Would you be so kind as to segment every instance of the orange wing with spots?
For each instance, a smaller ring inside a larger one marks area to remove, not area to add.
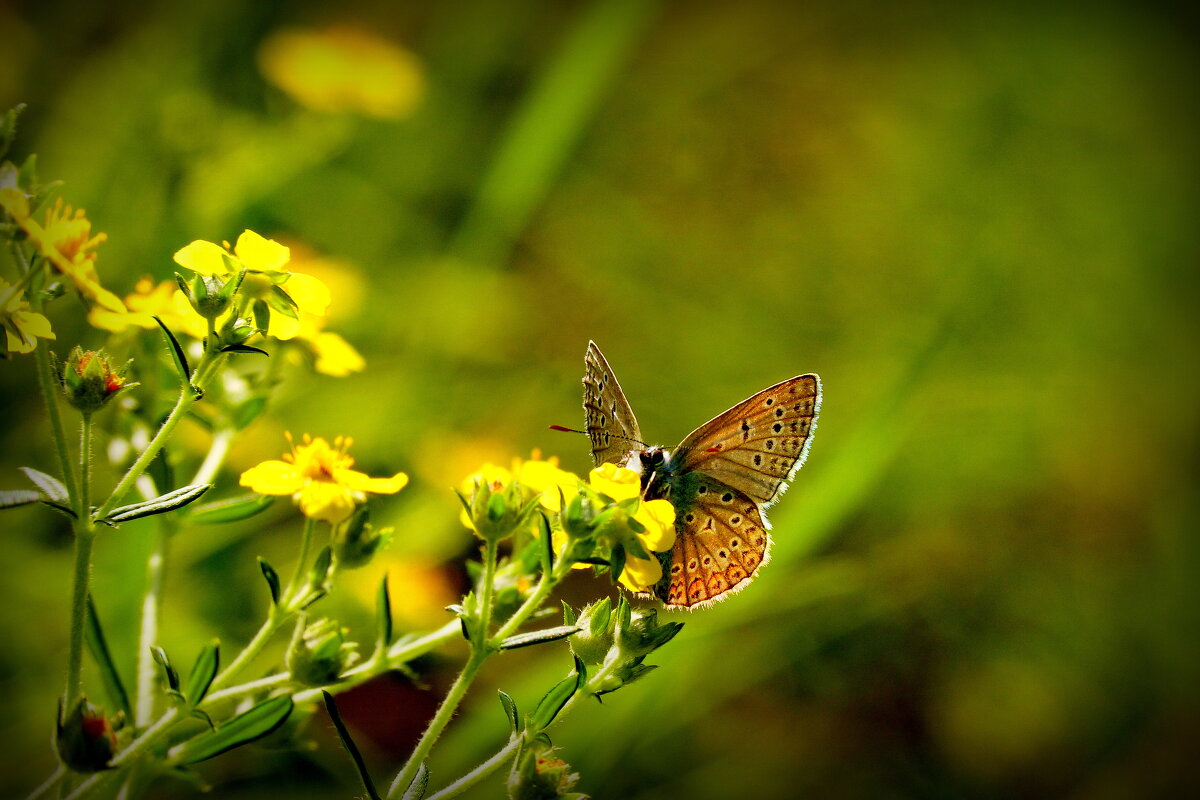
[[[766,523],[756,503],[741,492],[701,473],[694,473],[680,478],[674,500],[678,511],[676,521],[677,537],[662,579],[654,592],[667,606],[690,608],[703,607],[740,590],[751,583],[759,568],[767,561],[770,541]]]

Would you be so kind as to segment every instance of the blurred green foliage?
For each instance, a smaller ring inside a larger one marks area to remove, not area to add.
[[[283,451],[282,430],[355,437],[359,464],[372,475],[407,470],[414,485],[378,506],[376,518],[394,526],[392,595],[429,596],[471,545],[449,488],[480,464],[542,449],[578,472],[588,468],[586,441],[545,431],[549,422],[577,424],[583,349],[589,337],[602,344],[650,439],[669,446],[701,422],[762,387],[807,370],[822,373],[827,398],[809,464],[774,512],[774,558],[751,589],[687,620],[685,631],[657,657],[663,669],[557,730],[556,741],[595,798],[850,796],[1150,796],[1190,786],[1200,698],[1196,467],[1200,350],[1196,337],[1198,63],[1180,7],[1134,4],[839,4],[466,0],[424,4],[39,2],[0,6],[0,107],[29,103],[16,153],[38,152],[41,173],[109,235],[97,265],[107,286],[124,295],[142,274],[170,277],[172,252],[193,239],[232,240],[246,227],[348,264],[354,279],[335,289],[332,325],[366,356],[367,372],[338,380],[292,372],[255,436],[240,441],[216,494],[233,487],[237,470]],[[52,767],[48,743],[66,640],[70,534],[60,518],[26,508],[3,517],[2,790],[28,792]],[[428,88],[410,117],[387,120],[310,112],[264,81],[254,57],[263,38],[285,26],[361,25],[414,52]],[[187,662],[211,636],[244,641],[265,598],[253,556],[286,562],[298,533],[298,519],[280,504],[269,526],[198,529],[178,541],[167,589],[164,646]],[[325,724],[309,725],[320,750],[212,763],[223,796],[346,796],[353,779]],[[505,736],[494,688],[506,688],[523,704],[568,666],[515,656],[512,668],[487,674],[433,766],[434,786],[487,756]],[[147,534],[132,524],[98,543],[95,595],[119,658],[130,669]],[[4,489],[20,486],[16,465],[52,465],[29,363],[0,364]],[[103,335],[59,314],[57,349],[100,344]],[[410,743],[368,735],[368,759],[384,775]],[[364,578],[361,607],[344,600],[343,617],[368,631],[373,579]],[[424,701],[408,699],[383,715],[419,728]],[[425,666],[435,690],[454,666],[454,652]],[[580,578],[576,598],[609,589]]]

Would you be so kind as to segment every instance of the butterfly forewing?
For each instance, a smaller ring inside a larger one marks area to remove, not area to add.
[[[713,477],[757,503],[769,504],[783,491],[804,461],[820,409],[821,389],[818,375],[806,374],[787,380],[758,393],[701,426],[687,436],[673,454],[676,472],[698,471]]]
[[[766,524],[756,503],[742,493],[702,473],[680,475],[674,480],[671,494],[677,508],[677,539],[655,593],[666,605],[689,608],[707,605],[749,585],[761,565],[767,560],[769,537]]]
[[[586,429],[591,441],[591,448],[595,465],[608,462],[622,464],[631,450],[642,446],[639,428],[632,410],[616,378],[603,355],[594,342],[589,342],[585,358],[585,372],[583,380]]]

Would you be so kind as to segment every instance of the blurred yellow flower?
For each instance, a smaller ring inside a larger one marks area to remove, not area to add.
[[[12,285],[0,277],[0,326],[5,330],[6,348],[3,355],[6,356],[10,353],[30,353],[36,348],[36,338],[55,339],[48,319],[42,314],[30,311],[28,302],[21,297],[20,288]]]
[[[184,333],[198,339],[206,335],[205,321],[193,309],[174,281],[163,281],[156,285],[151,277],[145,276],[136,283],[134,292],[125,297],[126,312],[114,312],[96,306],[88,315],[88,322],[95,327],[114,332],[119,332],[131,327],[153,329],[157,327],[152,315],[160,318],[167,327],[177,334]]]
[[[320,112],[357,112],[377,118],[399,118],[412,112],[424,94],[425,80],[419,61],[412,53],[370,32],[350,27],[336,27],[325,30],[282,29],[271,34],[261,45],[258,55],[259,68],[267,79],[303,105]]]
[[[32,218],[27,197],[15,188],[0,189],[0,204],[23,230],[40,253],[51,262],[57,271],[71,279],[80,294],[98,305],[115,312],[125,311],[118,297],[101,285],[95,267],[96,247],[108,239],[105,233],[91,234],[91,222],[87,219],[83,209],[74,210],[59,199],[46,213],[44,226]]]
[[[300,314],[325,315],[330,301],[330,292],[321,280],[303,273],[284,269],[290,259],[289,248],[247,229],[240,235],[233,249],[226,242],[223,247],[204,240],[196,240],[175,253],[174,259],[180,266],[206,276],[234,276],[243,266],[248,270],[238,295],[263,301],[272,312],[267,334],[282,341],[297,336],[301,329]]]
[[[260,494],[273,495],[291,495],[305,516],[334,524],[348,519],[357,504],[365,501],[365,493],[392,494],[402,489],[409,480],[403,472],[388,478],[375,478],[351,469],[355,460],[346,453],[353,440],[337,436],[332,446],[323,438],[304,435],[302,444],[297,447],[289,433],[287,437],[292,450],[279,460],[267,460],[241,474],[240,484]]]
[[[313,369],[320,373],[336,377],[345,377],[352,373],[362,371],[365,367],[365,361],[359,352],[341,336],[335,333],[324,331],[324,318],[302,312],[300,316],[300,328],[291,341],[311,357]]]

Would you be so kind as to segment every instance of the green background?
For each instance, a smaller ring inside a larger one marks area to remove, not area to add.
[[[689,617],[682,635],[650,659],[660,671],[565,720],[554,737],[594,798],[1045,796],[1094,798],[1165,795],[1192,785],[1200,706],[1197,506],[1197,56],[1182,7],[1136,3],[840,4],[475,1],[392,6],[385,3],[42,3],[0,6],[0,106],[28,103],[16,155],[38,152],[41,173],[109,235],[97,264],[105,284],[124,296],[141,274],[170,277],[172,252],[194,239],[233,240],[246,227],[353,264],[362,291],[331,324],[365,355],[367,371],[341,380],[289,371],[263,425],[239,444],[216,492],[233,492],[236,470],[283,452],[282,430],[354,437],[359,466],[376,475],[406,470],[413,485],[376,506],[376,518],[398,527],[389,560],[416,560],[453,586],[472,547],[448,488],[481,464],[541,450],[579,473],[589,466],[585,439],[546,431],[548,423],[578,425],[583,348],[593,338],[603,347],[650,439],[666,445],[754,391],[803,371],[822,374],[826,400],[808,465],[774,510],[774,558],[747,592]],[[63,520],[35,508],[4,515],[0,787],[25,794],[51,771],[51,721],[65,657],[71,543]],[[429,88],[411,117],[386,121],[308,112],[265,82],[254,63],[259,42],[283,25],[360,24],[414,51]],[[286,570],[299,531],[295,515],[280,505],[262,527],[192,530],[180,538],[167,585],[164,645],[185,666],[208,637],[246,641],[267,600],[253,556],[263,554]],[[354,778],[321,713],[297,735],[319,746],[295,753],[282,741],[200,766],[221,797],[352,796]],[[494,661],[432,763],[436,787],[499,747],[506,724],[493,690],[504,687],[527,709],[570,665],[566,653],[547,648]],[[345,700],[372,767],[384,785],[461,658],[461,647],[423,662],[424,691],[397,679]],[[96,596],[123,664],[131,667],[145,530],[129,525],[98,542]],[[1,364],[3,488],[22,487],[18,464],[53,470],[28,357]],[[52,313],[60,349],[104,342],[64,301]],[[369,626],[370,579],[332,607],[350,624]],[[609,588],[583,575],[566,589],[576,604]],[[429,592],[407,570],[393,574],[393,594]]]

